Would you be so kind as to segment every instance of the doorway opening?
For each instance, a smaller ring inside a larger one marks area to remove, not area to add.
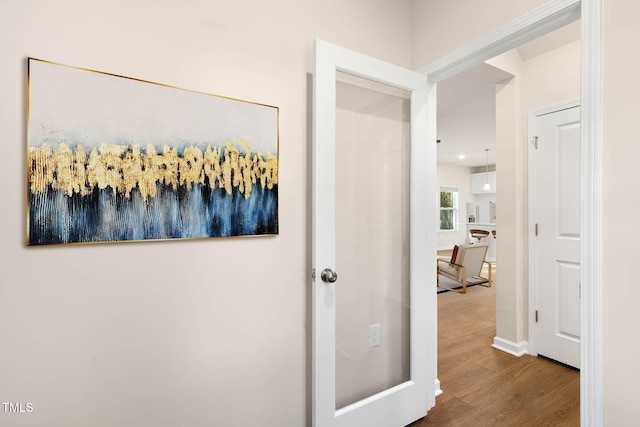
[[[502,259],[487,255],[494,268],[503,266],[503,275],[498,274],[497,289],[473,288],[464,298],[477,298],[477,307],[496,307],[496,291],[505,294],[505,287],[524,289],[523,304],[526,294],[527,280],[518,276],[515,266],[527,262],[526,244],[517,246],[508,237],[520,232],[526,236],[526,231],[519,231],[527,222],[526,180],[521,184],[525,189],[498,180],[500,188],[507,189],[496,210],[506,226],[501,228],[495,214],[478,216],[479,206],[500,201],[500,193],[494,187],[484,193],[482,186],[474,185],[474,173],[482,177],[489,169],[500,177],[500,164],[495,161],[502,158],[505,175],[510,176],[526,174],[527,154],[526,111],[542,104],[578,97],[580,92],[580,23],[576,22],[487,61],[467,71],[456,74],[438,84],[438,184],[458,187],[459,214],[458,234],[450,232],[439,237],[439,256],[446,256],[450,251],[442,242],[459,244],[470,243],[486,244],[487,240],[497,246],[501,243],[498,234],[507,235],[507,248],[498,248]],[[513,322],[513,316],[503,316],[502,323],[491,337],[483,337],[485,343],[510,354],[520,356],[527,353],[527,339],[535,330],[524,331],[520,337],[504,325]],[[566,403],[574,409],[572,417],[580,417],[575,402],[579,402],[578,374],[574,372],[566,375],[566,381],[570,383],[575,397]],[[502,296],[497,307],[499,312],[514,312],[519,301]],[[456,315],[448,309],[457,302],[448,297],[438,297],[441,316]],[[498,232],[475,242],[469,231],[476,228],[490,228]],[[495,323],[495,316],[487,316],[486,311],[476,310],[478,327],[491,320]],[[452,327],[451,320],[440,317],[439,324],[440,330]],[[492,151],[491,161],[486,162],[482,155],[488,146]],[[512,124],[519,121],[525,123],[521,132]],[[452,367],[445,361],[439,363],[442,371]],[[483,362],[473,361],[480,370]],[[548,76],[553,76],[554,82],[548,83]],[[450,345],[444,342],[441,348]],[[499,269],[493,271],[494,278]],[[492,295],[489,302],[486,295]],[[520,320],[526,325],[527,319]]]
[[[582,18],[581,27],[581,83],[580,96],[582,104],[581,163],[581,177],[582,185],[581,212],[582,216],[581,235],[585,236],[581,243],[582,263],[589,269],[581,271],[582,292],[580,305],[582,313],[581,328],[582,336],[581,349],[583,363],[581,373],[581,423],[587,425],[602,425],[602,407],[601,392],[602,340],[600,332],[601,318],[600,296],[602,287],[600,266],[601,254],[601,222],[599,214],[601,210],[601,103],[601,44],[602,24],[601,20],[602,6],[599,0],[594,1],[552,2],[478,40],[422,69],[430,78],[431,82],[439,82],[461,71],[466,70],[498,53],[505,52],[521,43]],[[433,113],[428,122],[434,126],[436,118]],[[499,261],[501,251],[499,246],[498,253]]]

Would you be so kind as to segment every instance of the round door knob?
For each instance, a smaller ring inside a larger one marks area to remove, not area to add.
[[[321,280],[327,283],[332,283],[336,282],[337,278],[337,273],[332,270],[328,268],[325,268],[321,273]]]

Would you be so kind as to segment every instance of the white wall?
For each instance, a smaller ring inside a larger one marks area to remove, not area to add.
[[[0,242],[0,400],[10,402],[33,402],[32,414],[0,414],[0,425],[23,426],[47,425],[224,426],[236,425],[289,426],[310,425],[310,215],[309,211],[310,83],[313,38],[321,38],[406,66],[411,64],[410,1],[373,0],[302,2],[294,0],[194,1],[4,0],[0,2],[0,94],[0,147],[4,159],[0,174],[2,238]],[[25,246],[26,189],[25,185],[27,56],[273,105],[280,107],[280,233],[279,237],[29,248]]]

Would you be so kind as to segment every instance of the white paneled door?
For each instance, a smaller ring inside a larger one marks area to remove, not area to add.
[[[537,195],[536,199],[537,229],[535,257],[535,266],[537,278],[537,353],[580,369],[580,332],[581,328],[580,277],[580,231],[581,227],[580,200],[581,189],[580,182],[580,106],[573,107],[537,116],[536,123],[537,148],[535,152],[537,167]]]
[[[313,140],[313,259],[312,263],[313,337],[313,426],[318,427],[381,427],[404,426],[424,416],[435,403],[436,341],[435,243],[436,207],[436,167],[435,136],[427,128],[427,96],[430,89],[426,76],[322,41],[315,41]]]

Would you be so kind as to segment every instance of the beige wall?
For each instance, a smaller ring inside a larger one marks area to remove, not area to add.
[[[463,0],[443,2],[415,0],[413,12],[409,2],[374,0],[299,2],[294,0],[233,2],[184,0],[172,2],[0,0],[0,94],[0,144],[5,160],[0,171],[3,235],[0,245],[0,326],[0,377],[2,400],[33,401],[35,412],[11,417],[11,425],[208,425],[252,424],[268,426],[305,426],[309,411],[308,202],[308,74],[311,69],[311,43],[316,36],[406,66],[419,68],[541,4],[545,0],[472,2]],[[25,59],[27,55],[183,87],[281,106],[281,235],[277,238],[39,248],[25,248],[25,192],[24,183],[26,87]],[[634,337],[640,289],[633,279],[638,256],[631,243],[632,212],[640,211],[640,198],[634,188],[639,178],[637,124],[640,85],[634,84],[640,72],[640,4],[634,0],[605,1],[604,26],[603,273],[604,401],[605,425],[626,425],[640,416],[635,386],[640,379],[640,343]]]
[[[410,1],[373,0],[302,2],[294,0],[262,1],[168,1],[4,0],[0,2],[0,135],[0,148],[4,159],[0,174],[2,236],[0,252],[0,401],[33,402],[33,413],[9,415],[0,412],[0,426],[68,425],[203,426],[257,425],[278,427],[310,425],[310,256],[309,171],[312,44],[317,37],[406,66],[411,64]],[[26,59],[27,55],[200,91],[280,106],[280,236],[270,238],[238,239],[25,248]]]
[[[640,299],[640,288],[632,278],[636,275],[639,256],[635,246],[635,236],[632,231],[635,227],[634,214],[640,210],[640,192],[636,189],[640,180],[638,130],[640,90],[637,78],[640,74],[640,56],[634,53],[640,45],[640,3],[634,0],[605,1],[604,18],[604,85],[603,188],[603,298],[604,388],[603,392],[605,425],[628,425],[630,420],[640,419],[640,408],[637,403],[637,385],[640,380],[640,343],[636,338],[638,319],[637,303]],[[617,207],[621,201],[624,205],[624,210]]]
[[[526,149],[522,135],[523,124],[522,103],[522,89],[523,85],[522,72],[523,64],[517,52],[512,50],[500,58],[501,69],[508,72],[515,77],[496,85],[496,166],[499,171],[497,175],[497,231],[498,235],[496,257],[499,262],[500,274],[496,281],[496,338],[502,339],[505,346],[510,344],[512,351],[521,352],[526,338],[523,329],[526,322],[526,310],[522,311],[522,303],[525,296],[525,286],[526,234]]]
[[[527,114],[532,109],[543,107],[580,97],[580,41],[575,41],[542,55],[536,56],[524,62],[524,78],[525,84],[523,88],[523,113]]]
[[[449,0],[445,1],[423,0],[414,0],[413,25],[413,68],[418,69],[471,42],[489,32],[523,15],[533,9],[547,2],[547,0],[521,0],[517,1],[499,0],[474,1],[468,0]]]

